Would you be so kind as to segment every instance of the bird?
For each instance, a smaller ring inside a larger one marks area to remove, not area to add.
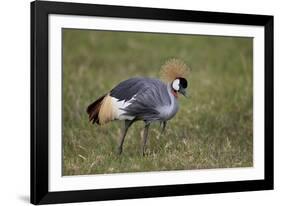
[[[144,129],[142,137],[142,141],[141,152],[144,156],[148,137],[148,131],[151,123],[160,122],[161,130],[160,135],[164,132],[168,121],[174,117],[178,111],[179,107],[178,99],[180,94],[186,97],[187,93],[188,82],[185,77],[188,72],[188,68],[184,62],[174,58],[167,61],[162,65],[160,75],[161,73],[161,79],[146,77],[133,77],[123,81],[116,86],[111,90],[100,97],[88,106],[86,110],[88,115],[89,121],[94,124],[103,125],[114,120],[118,120],[123,121],[124,127],[123,127],[117,149],[117,153],[121,154],[123,150],[123,144],[128,130],[135,121],[144,121]]]

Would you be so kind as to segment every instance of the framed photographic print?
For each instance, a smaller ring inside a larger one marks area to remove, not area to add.
[[[153,197],[263,190],[273,189],[273,16],[146,8],[56,2],[34,1],[31,5],[31,204],[43,204]]]

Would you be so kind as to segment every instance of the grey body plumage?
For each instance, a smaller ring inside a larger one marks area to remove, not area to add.
[[[178,110],[178,103],[176,97],[172,95],[172,89],[170,85],[168,85],[157,79],[147,78],[142,78],[138,77],[136,78],[132,78],[122,82],[113,89],[110,93],[110,95],[118,99],[118,101],[129,101],[130,105],[122,109],[125,111],[124,115],[133,116],[137,120],[143,120],[147,122],[160,121],[166,121],[170,119],[175,115]]]

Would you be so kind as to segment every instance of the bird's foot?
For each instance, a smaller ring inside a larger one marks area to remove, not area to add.
[[[143,148],[141,153],[143,157],[147,156],[148,154],[145,149],[144,150]]]
[[[123,148],[119,147],[117,149],[117,154],[120,155],[122,154],[122,149]]]

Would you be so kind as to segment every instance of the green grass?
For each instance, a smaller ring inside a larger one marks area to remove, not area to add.
[[[63,175],[74,175],[106,173],[198,169],[211,168],[253,167],[253,132],[252,87],[253,83],[252,76],[252,38],[243,38],[157,34],[121,32],[113,32],[63,29]],[[143,122],[137,122],[129,130],[125,140],[122,156],[116,155],[116,149],[123,122],[115,121],[103,126],[89,124],[86,108],[93,101],[107,92],[120,82],[134,76],[159,77],[160,66],[168,59],[173,57],[180,58],[186,62],[192,69],[188,78],[189,84],[189,99],[180,98],[180,109],[176,116],[168,122],[167,129],[165,135],[159,137],[159,124],[153,124],[149,132],[147,154],[144,158],[141,154],[141,132],[144,126]]]

